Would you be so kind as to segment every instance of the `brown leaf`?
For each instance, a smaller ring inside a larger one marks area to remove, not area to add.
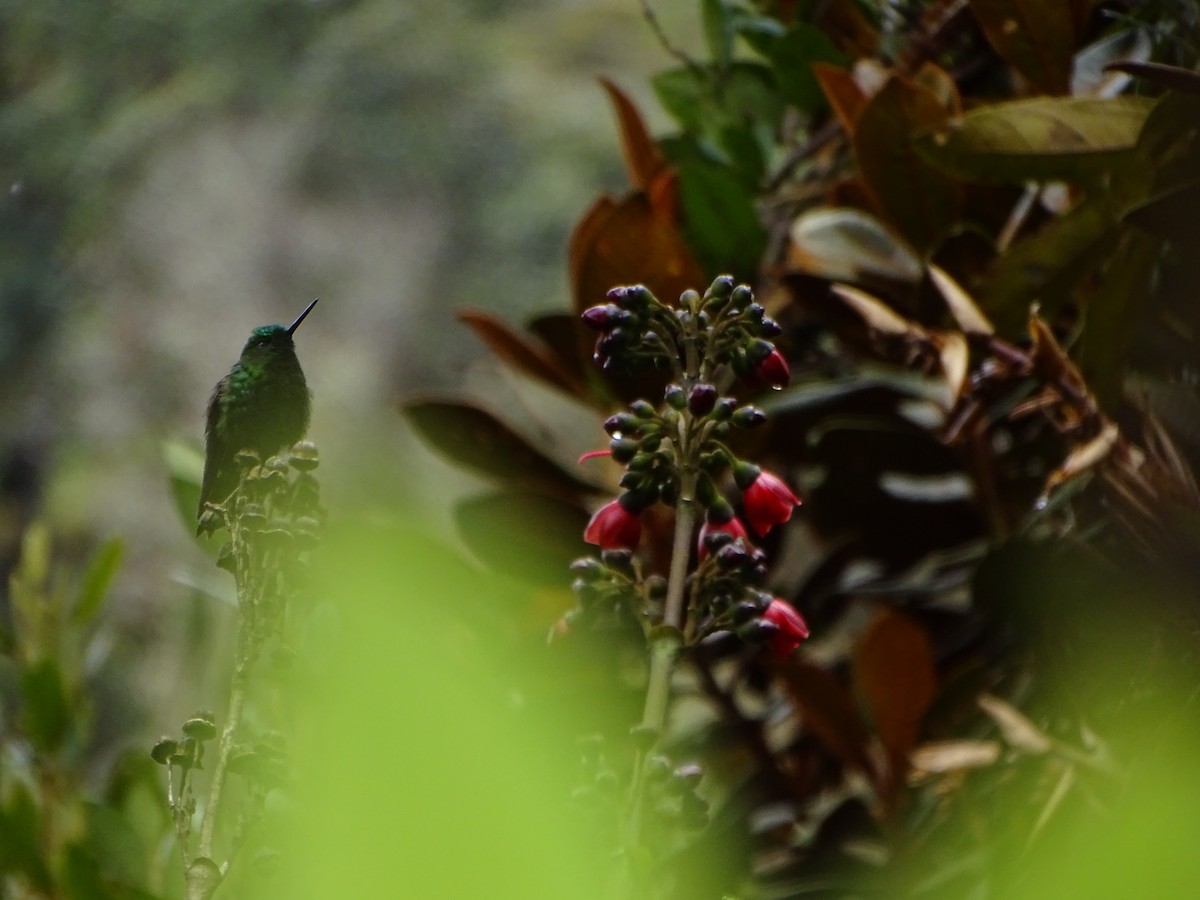
[[[793,661],[778,667],[778,672],[789,695],[802,714],[804,723],[828,749],[847,765],[868,773],[874,772],[868,755],[869,733],[856,707],[853,699],[844,686],[827,670],[808,663]]]
[[[978,705],[997,725],[1004,739],[1010,746],[1028,753],[1037,755],[1048,752],[1053,746],[1050,738],[1012,705],[1001,699],[989,694],[982,694],[978,699]]]
[[[925,61],[912,76],[913,82],[929,91],[949,114],[957,116],[962,113],[962,103],[958,88],[953,76],[943,68],[931,62]]]
[[[1181,67],[1153,62],[1121,61],[1105,66],[1106,71],[1119,71],[1150,82],[1159,86],[1190,94],[1200,94],[1200,74]]]
[[[922,263],[905,242],[893,233],[876,218],[860,209],[822,206],[811,209],[802,214],[792,223],[789,233],[788,264],[792,268],[828,279],[859,281],[872,276],[916,285],[922,274]]]
[[[933,167],[918,153],[914,140],[916,135],[940,128],[948,119],[947,111],[932,92],[908,79],[893,75],[880,91],[868,101],[858,117],[853,143],[861,174],[879,210],[919,252],[927,251],[939,239],[945,236],[956,220],[960,192],[958,184]]]
[[[1063,1],[1048,3],[1043,0],[968,0],[969,7],[979,23],[987,39],[999,56],[1011,65],[1043,93],[1063,95],[1069,91],[1071,69],[1077,47],[1077,37],[1074,4]]]
[[[457,311],[457,317],[467,325],[489,348],[502,361],[521,372],[573,395],[586,396],[586,391],[580,381],[576,378],[556,359],[545,350],[511,329],[496,317],[484,311],[465,308]]]
[[[853,0],[829,0],[820,6],[821,12],[815,24],[831,38],[838,47],[854,58],[876,56],[879,48],[879,35],[875,28]]]
[[[1120,436],[1119,430],[1116,424],[1110,421],[1106,421],[1100,432],[1094,438],[1074,448],[1060,466],[1048,476],[1039,502],[1047,502],[1049,495],[1058,487],[1085,471],[1095,466],[1108,457]]]
[[[866,103],[867,98],[849,70],[824,62],[814,62],[811,68],[831,108],[846,134],[852,138],[858,117]]]
[[[936,679],[931,646],[925,631],[909,618],[896,610],[884,607],[880,609],[859,639],[852,653],[852,668],[855,685],[866,703],[880,738],[895,764],[905,760],[916,742],[922,719],[935,696]]]
[[[577,311],[603,301],[608,290],[615,286],[642,283],[665,302],[674,302],[685,289],[703,288],[706,277],[683,238],[675,221],[655,208],[645,193],[636,192],[617,202],[604,196],[594,204],[572,234],[569,252],[571,286]]]
[[[621,145],[627,172],[632,186],[639,190],[648,191],[660,173],[666,169],[666,162],[656,142],[651,136],[639,111],[625,93],[607,78],[601,78],[600,83],[607,93],[616,113],[621,134]]]
[[[954,407],[967,383],[969,356],[969,349],[966,336],[960,332],[940,331],[932,334],[933,343],[938,349],[940,363],[946,388],[946,398],[943,406],[948,410]]]
[[[406,404],[401,411],[418,435],[435,449],[456,463],[500,482],[509,489],[524,488],[571,501],[593,491],[591,487],[561,468],[488,411],[467,403],[430,400]]]

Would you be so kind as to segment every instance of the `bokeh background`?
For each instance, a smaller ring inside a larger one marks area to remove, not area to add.
[[[147,704],[137,722],[194,704],[204,645],[195,638],[229,591],[175,508],[169,475],[198,467],[205,403],[255,325],[292,319],[314,295],[323,299],[298,336],[299,354],[315,397],[311,435],[322,451],[324,496],[332,511],[368,505],[381,515],[422,510],[432,529],[449,532],[445,503],[424,503],[470,486],[412,439],[396,410],[402,399],[454,390],[498,390],[477,342],[453,317],[463,304],[487,309],[511,321],[567,306],[565,248],[570,229],[598,191],[623,187],[620,152],[599,76],[619,82],[657,120],[647,81],[668,57],[634,3],[618,0],[567,2],[388,0],[230,0],[199,4],[6,1],[0,5],[3,104],[0,113],[0,464],[0,568],[9,569],[23,528],[35,517],[48,521],[61,559],[84,559],[102,539],[122,538],[126,553],[109,608],[113,651],[145,692],[124,705]],[[662,25],[684,43],[699,33],[695,11],[662,9]],[[178,658],[183,646],[197,646],[191,665]]]

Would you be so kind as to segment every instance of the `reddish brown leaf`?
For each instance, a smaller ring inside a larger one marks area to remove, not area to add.
[[[847,765],[874,774],[868,753],[869,733],[850,694],[842,684],[825,669],[806,663],[790,662],[777,668],[790,697],[802,714],[803,722],[827,748]]]
[[[853,0],[831,0],[821,4],[821,13],[815,24],[830,37],[838,47],[854,58],[873,57],[878,53],[879,34]]]
[[[686,289],[704,288],[705,277],[673,220],[655,209],[644,192],[636,192],[618,202],[606,197],[599,198],[572,234],[569,251],[571,288],[577,310],[602,302],[607,291],[615,286],[642,283],[664,301],[672,302]]]
[[[621,134],[621,145],[627,171],[632,186],[647,192],[657,177],[667,166],[656,141],[651,137],[637,108],[624,92],[608,79],[601,77],[600,82],[607,93],[616,113]]]
[[[893,76],[877,94],[869,99],[858,117],[853,143],[861,174],[879,210],[919,252],[926,251],[950,230],[956,220],[960,188],[954,181],[934,168],[917,153],[914,136],[941,127],[948,119],[947,111],[928,89],[900,76]]]
[[[866,103],[866,97],[851,73],[847,69],[824,62],[814,62],[812,66],[812,70],[830,106],[847,136],[853,136],[858,117]]]
[[[574,395],[587,395],[582,384],[556,359],[541,347],[533,343],[487,312],[467,308],[458,310],[457,315],[489,348],[501,361],[530,376]]]
[[[439,452],[458,464],[500,482],[510,489],[522,488],[570,501],[593,491],[591,487],[562,468],[489,412],[474,405],[459,402],[429,400],[406,404],[401,411],[417,434]]]
[[[1069,91],[1071,69],[1077,45],[1076,17],[1080,3],[1048,2],[1044,0],[968,0],[971,11],[979,22],[988,41],[999,55],[1030,81],[1040,92],[1063,95]]]
[[[915,744],[923,717],[934,698],[936,679],[930,643],[926,633],[908,617],[890,608],[882,608],[861,636],[853,652],[853,676],[857,689],[867,705],[879,736],[894,763],[902,764]]]

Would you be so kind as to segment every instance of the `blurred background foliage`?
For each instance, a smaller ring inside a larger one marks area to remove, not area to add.
[[[805,489],[809,515],[772,540],[773,589],[803,610],[818,637],[787,664],[696,656],[671,737],[677,752],[704,760],[712,821],[661,855],[662,895],[1060,896],[1086,876],[1093,896],[1175,892],[1194,875],[1179,850],[1194,814],[1171,803],[1194,755],[1200,459],[1194,207],[1198,6],[1188,0],[746,3],[665,4],[650,25],[632,3],[416,2],[18,3],[0,2],[0,185],[0,554],[8,582],[0,670],[0,865],[6,888],[36,896],[172,896],[181,890],[160,778],[144,751],[154,736],[221,695],[230,592],[175,512],[167,480],[195,478],[203,402],[253,326],[291,318],[312,295],[323,299],[297,343],[310,382],[328,504],[371,522],[415,515],[417,535],[388,533],[422,563],[409,569],[367,539],[335,540],[326,577],[367,599],[361,618],[318,607],[309,651],[332,677],[311,713],[341,726],[298,748],[299,765],[364,774],[346,790],[380,793],[358,808],[333,789],[314,802],[380,836],[402,815],[404,781],[372,782],[395,750],[448,792],[409,798],[449,836],[471,785],[499,778],[570,780],[536,755],[588,730],[607,735],[618,752],[638,702],[640,647],[624,633],[581,634],[542,650],[545,628],[570,604],[565,567],[611,472],[580,474],[568,461],[600,441],[603,414],[655,385],[596,374],[573,315],[615,284],[644,281],[666,299],[726,271],[751,282],[785,332],[796,385],[772,401],[773,426],[752,451]],[[445,658],[420,643],[354,659],[355,640],[405,629],[446,636]],[[359,869],[362,846],[305,852],[315,885]],[[396,621],[389,597],[461,609],[451,621]],[[448,743],[489,758],[460,785],[438,750]],[[532,845],[589,871],[589,851],[556,849],[551,826]],[[320,813],[293,836],[302,848],[321,845]],[[458,466],[445,466],[408,438],[405,422]],[[382,710],[369,702],[386,679],[403,702]],[[513,860],[483,855],[478,864],[499,878]],[[430,532],[454,537],[456,552],[422,544]],[[501,789],[484,815],[506,810],[514,795]],[[573,867],[553,866],[543,885],[568,881]],[[1151,830],[1136,848],[1112,837]],[[479,338],[501,363],[480,362]],[[480,829],[503,836],[502,816]]]

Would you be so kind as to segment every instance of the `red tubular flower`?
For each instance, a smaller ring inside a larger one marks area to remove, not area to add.
[[[759,536],[764,536],[775,526],[788,521],[791,517],[793,509],[801,502],[781,479],[767,471],[761,471],[752,483],[743,490],[744,504],[746,516],[751,526]]]
[[[782,353],[777,349],[773,349],[770,354],[763,359],[754,370],[755,376],[763,382],[775,388],[787,386],[790,380],[790,369]]]
[[[751,544],[749,536],[741,520],[736,517],[732,517],[725,523],[715,524],[705,521],[700,530],[697,542],[697,554],[700,561],[705,560],[709,554],[705,541],[706,537],[710,534],[723,532],[731,535],[735,540],[740,538],[748,548]]]
[[[789,604],[781,599],[776,598],[771,601],[763,615],[763,619],[775,625],[777,629],[770,637],[769,641],[772,651],[781,658],[785,658],[791,654],[810,633],[807,625],[802,616]]]
[[[639,515],[627,509],[620,497],[604,505],[593,515],[584,532],[584,540],[606,550],[627,549],[635,549],[640,539],[642,525]]]

